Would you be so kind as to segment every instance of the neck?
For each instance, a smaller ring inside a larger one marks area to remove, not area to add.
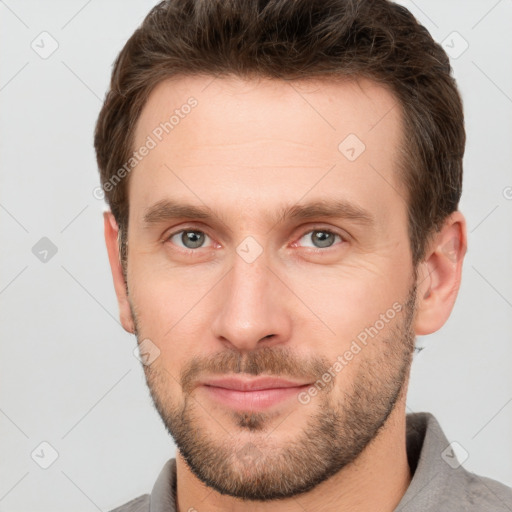
[[[236,512],[241,511],[280,512],[314,510],[318,512],[342,511],[360,512],[371,510],[378,512],[391,512],[395,509],[410,483],[411,475],[407,460],[406,435],[405,397],[402,397],[378,434],[355,461],[310,491],[294,497],[277,501],[265,502],[244,501],[230,496],[222,495],[203,484],[190,470],[178,451],[176,459],[177,469],[177,512],[225,511]]]

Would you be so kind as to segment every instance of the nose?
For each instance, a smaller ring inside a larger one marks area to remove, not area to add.
[[[291,300],[288,295],[286,288],[274,272],[268,267],[266,258],[262,255],[255,261],[248,263],[241,258],[235,255],[233,266],[223,280],[220,289],[218,306],[212,326],[213,335],[224,344],[241,351],[251,351],[258,347],[269,346],[286,343],[290,338],[292,327],[290,309]]]

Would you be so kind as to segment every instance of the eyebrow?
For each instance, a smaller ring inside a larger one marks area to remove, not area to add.
[[[301,204],[280,207],[276,214],[268,216],[268,220],[273,224],[278,224],[290,220],[303,220],[315,218],[326,218],[347,219],[365,226],[370,226],[374,224],[375,220],[372,214],[359,206],[344,200],[332,199],[323,199]],[[210,220],[219,219],[224,222],[223,214],[205,206],[201,206],[184,203],[168,199],[164,199],[147,208],[143,218],[145,226],[149,226],[177,219],[203,219]]]

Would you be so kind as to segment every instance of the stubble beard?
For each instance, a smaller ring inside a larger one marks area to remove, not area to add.
[[[154,405],[192,473],[205,484],[220,493],[245,500],[268,501],[289,498],[307,492],[337,473],[355,460],[382,429],[397,403],[405,394],[414,347],[414,334],[412,328],[415,308],[416,290],[413,286],[403,306],[403,313],[385,337],[380,336],[369,342],[382,345],[375,351],[364,348],[356,357],[363,357],[351,384],[337,400],[334,393],[336,379],[343,379],[343,371],[307,405],[299,405],[288,418],[291,422],[296,414],[309,414],[307,408],[316,406],[316,412],[310,415],[302,432],[284,446],[276,443],[276,435],[286,424],[287,417],[283,418],[282,424],[269,429],[269,423],[278,416],[279,412],[232,411],[230,424],[223,419],[221,424],[208,414],[209,403],[199,403],[190,385],[194,376],[201,374],[203,369],[220,374],[237,373],[285,375],[299,377],[307,374],[321,377],[332,364],[321,358],[306,362],[292,358],[294,354],[283,348],[270,348],[258,349],[242,357],[238,351],[225,351],[205,360],[196,358],[180,375],[184,398],[182,404],[169,391],[169,383],[173,378],[166,369],[157,364],[144,366],[145,376]],[[140,328],[133,314],[138,342],[142,341]],[[222,434],[223,440],[212,434],[211,423]],[[365,349],[376,356],[365,359]]]

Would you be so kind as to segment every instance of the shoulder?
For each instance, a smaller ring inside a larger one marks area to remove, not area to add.
[[[504,512],[512,512],[512,488],[492,479],[475,474],[467,470],[454,452],[452,445],[447,439],[435,417],[429,413],[415,413],[407,415],[407,453],[413,479],[395,511],[406,512],[420,511],[428,512],[450,511],[479,512],[483,511]]]
[[[110,511],[111,512],[149,512],[150,500],[150,494],[146,494],[138,497]]]
[[[447,493],[453,500],[458,502],[459,506],[463,506],[463,510],[472,511],[488,510],[497,511],[510,511],[512,507],[512,488],[509,487],[495,480],[469,472],[465,470],[459,473],[457,477],[453,478],[452,485],[447,489]]]
[[[176,508],[175,500],[177,479],[176,470],[176,460],[173,458],[167,461],[161,470],[150,494],[144,494],[110,511],[111,512],[141,512],[158,511],[175,512]]]

